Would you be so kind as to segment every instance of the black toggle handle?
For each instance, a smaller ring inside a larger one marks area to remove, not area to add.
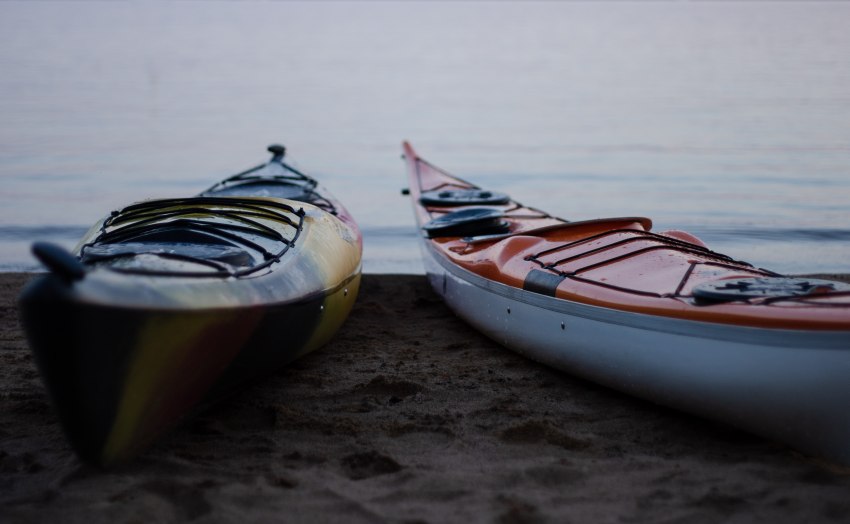
[[[282,145],[278,144],[273,144],[268,146],[267,150],[274,155],[273,156],[272,161],[280,161],[285,155],[286,148]]]
[[[85,275],[85,268],[81,262],[72,254],[62,247],[52,243],[44,242],[35,242],[31,249],[34,256],[49,270],[69,283],[74,281],[81,280]]]

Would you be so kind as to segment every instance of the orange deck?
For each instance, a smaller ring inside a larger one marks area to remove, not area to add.
[[[726,279],[779,275],[712,251],[694,236],[680,231],[654,233],[649,218],[629,217],[570,222],[511,200],[508,204],[487,207],[501,209],[510,228],[508,233],[492,240],[471,241],[460,237],[431,238],[430,243],[451,262],[480,276],[522,289],[533,271],[549,280],[560,281],[549,293],[562,299],[626,311],[717,323],[789,329],[850,330],[850,295],[843,293],[816,294],[780,300],[760,299],[704,305],[694,299],[691,290],[701,283]],[[409,145],[404,144],[410,179],[410,193],[415,203],[416,218],[420,226],[432,219],[464,207],[423,206],[419,201],[420,193],[445,188],[477,188],[420,159]]]

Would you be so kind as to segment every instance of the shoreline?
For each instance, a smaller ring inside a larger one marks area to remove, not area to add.
[[[834,465],[742,431],[631,397],[532,362],[488,340],[454,316],[429,288],[423,275],[365,275],[359,298],[348,321],[330,344],[178,425],[138,459],[122,469],[105,472],[80,464],[69,448],[52,412],[18,324],[16,295],[32,274],[0,273],[0,374],[0,516],[5,521],[54,520],[103,523],[132,518],[143,520],[267,520],[372,522],[387,520],[404,522],[479,521],[517,522],[576,521],[618,522],[623,520],[708,522],[746,520],[841,522],[850,514],[850,468]]]

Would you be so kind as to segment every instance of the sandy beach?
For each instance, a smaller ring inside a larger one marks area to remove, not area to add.
[[[16,297],[29,275],[3,273],[0,278],[0,522],[228,522],[232,521],[343,522],[688,522],[847,522],[850,517],[850,469],[809,457],[785,446],[731,428],[642,401],[550,369],[520,357],[480,335],[454,316],[430,290],[423,276],[366,275],[359,300],[347,324],[329,345],[175,427],[137,461],[117,471],[101,471],[80,463],[69,448],[52,411],[19,326]]]

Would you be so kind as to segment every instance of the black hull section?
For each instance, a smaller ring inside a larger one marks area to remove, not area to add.
[[[71,445],[84,461],[102,465],[124,462],[148,446],[153,439],[198,405],[228,395],[244,384],[270,373],[308,351],[325,313],[326,294],[293,303],[249,306],[229,309],[183,311],[121,308],[78,303],[70,297],[67,285],[57,277],[50,275],[33,281],[21,295],[20,304],[22,322],[38,367]]]

